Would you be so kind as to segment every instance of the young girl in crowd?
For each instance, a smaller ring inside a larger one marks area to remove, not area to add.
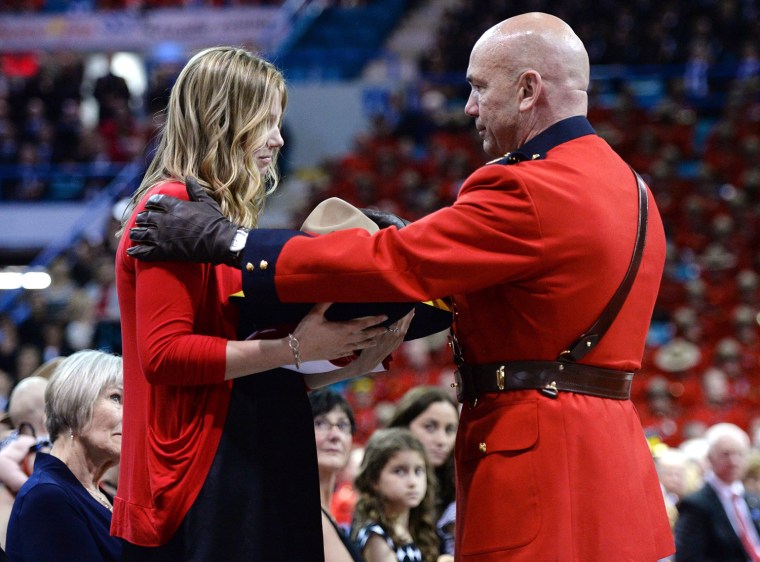
[[[435,491],[434,513],[440,541],[440,552],[454,555],[455,501],[455,484],[453,451],[459,420],[458,406],[453,397],[443,387],[421,385],[412,388],[400,399],[392,416],[388,422],[388,427],[404,427],[409,429],[414,436],[418,438],[425,448],[436,478],[434,483]]]
[[[354,483],[360,494],[355,510],[351,535],[366,562],[410,562],[414,561],[435,562],[438,554],[438,539],[435,532],[432,488],[427,485],[432,477],[431,468],[422,444],[409,430],[400,428],[378,429],[368,441],[360,471]]]

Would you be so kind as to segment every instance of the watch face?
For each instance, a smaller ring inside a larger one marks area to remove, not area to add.
[[[237,253],[241,251],[245,246],[247,239],[248,233],[246,230],[238,229],[234,237],[229,250],[233,253]]]

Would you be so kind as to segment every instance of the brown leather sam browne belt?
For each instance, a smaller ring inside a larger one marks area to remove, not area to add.
[[[458,367],[456,388],[460,402],[466,400],[472,403],[485,393],[514,390],[537,389],[548,396],[555,397],[560,390],[606,398],[625,400],[630,397],[630,388],[634,372],[605,369],[582,364],[551,361],[517,361],[511,362],[474,365],[463,364]]]
[[[629,267],[618,289],[593,325],[560,354],[557,361],[513,361],[501,363],[477,364],[468,364],[464,362],[462,351],[452,331],[451,339],[455,362],[458,366],[455,386],[460,403],[467,399],[473,405],[482,394],[512,390],[535,389],[550,397],[556,397],[560,390],[606,398],[625,400],[629,398],[633,372],[612,370],[576,363],[596,346],[613,322],[626,299],[632,286],[641,262],[646,241],[648,210],[648,196],[646,186],[639,174],[632,170],[637,185],[638,199],[638,219],[636,239]]]

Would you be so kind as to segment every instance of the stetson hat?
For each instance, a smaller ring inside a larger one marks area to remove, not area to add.
[[[407,341],[438,333],[449,328],[453,318],[450,303],[445,299],[437,299],[433,301],[417,302],[388,302],[334,303],[325,314],[326,319],[333,321],[344,321],[364,316],[385,315],[389,318],[382,324],[388,327],[413,310],[415,315],[404,339]],[[243,298],[242,292],[232,296],[230,300],[237,301],[241,308],[241,337],[248,337],[252,334],[259,334],[263,337],[272,337],[292,329],[313,307],[313,303],[289,303],[256,301]],[[303,223],[301,230],[308,233],[325,234],[339,230],[359,228],[375,234],[379,229],[378,225],[366,216],[357,208],[344,200],[335,197],[324,200],[316,206]]]

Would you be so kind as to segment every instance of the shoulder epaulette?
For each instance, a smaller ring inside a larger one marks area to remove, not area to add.
[[[541,153],[536,153],[529,155],[520,151],[512,151],[487,163],[488,165],[493,164],[510,165],[525,161],[535,160],[545,159],[545,154]]]

